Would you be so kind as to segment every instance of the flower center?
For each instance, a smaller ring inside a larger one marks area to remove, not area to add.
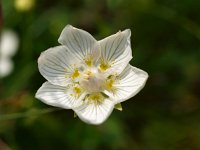
[[[103,76],[100,71],[96,68],[91,68],[83,72],[83,78],[80,82],[80,84],[84,90],[85,90],[90,93],[99,92],[100,92],[104,89],[105,85],[105,80]]]

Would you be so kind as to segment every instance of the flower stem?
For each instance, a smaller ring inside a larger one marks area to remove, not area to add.
[[[34,110],[29,111],[25,112],[17,113],[8,114],[0,115],[0,121],[10,120],[23,118],[28,117],[38,116],[44,114],[54,112],[62,109],[60,108],[46,108],[48,109]]]

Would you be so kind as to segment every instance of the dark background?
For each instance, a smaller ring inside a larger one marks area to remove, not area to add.
[[[19,35],[20,44],[17,53],[12,58],[15,67],[11,74],[0,80],[0,149],[5,150],[7,146],[15,150],[42,150],[67,149],[100,150],[104,149],[123,150],[200,150],[200,34],[200,0],[101,0],[103,1],[88,0],[21,0],[22,6],[18,6],[19,0],[2,0],[3,19],[4,17],[3,29],[12,29]],[[37,67],[37,59],[42,51],[54,46],[59,45],[57,40],[63,28],[68,24],[83,29],[89,32],[98,40],[115,33],[119,30],[130,28],[132,32],[131,43],[132,41],[133,57],[131,64],[148,72],[149,78],[146,85],[142,91],[134,97],[122,104],[123,108],[122,112],[115,110],[107,121],[101,125],[97,126],[88,125],[73,116],[73,110],[58,110],[52,107],[46,105],[33,97],[37,90],[45,80],[40,74]],[[23,5],[23,1],[31,3]]]

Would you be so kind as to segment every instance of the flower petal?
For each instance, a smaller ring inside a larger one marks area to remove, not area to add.
[[[135,67],[131,66],[132,65],[127,65],[127,66],[124,70],[117,78],[114,84],[113,83],[114,92],[110,91],[104,91],[106,95],[107,95],[116,101],[115,102],[115,103],[119,103],[124,101],[132,97],[138,93],[144,86],[148,77],[148,74],[144,71]]]
[[[112,100],[108,99],[104,99],[104,101],[100,103],[94,103],[96,102],[90,103],[85,102],[84,104],[79,107],[73,109],[80,119],[85,122],[91,124],[100,124],[104,122],[109,116],[113,110],[114,106],[114,104]]]
[[[52,106],[59,107],[67,109],[71,109],[71,108],[79,106],[84,101],[82,101],[85,96],[84,92],[79,98],[76,98],[69,95],[71,94],[67,91],[67,87],[57,86],[59,85],[54,85],[49,82],[45,82],[39,89],[36,94],[35,97],[45,103]]]
[[[0,57],[0,78],[1,78],[5,77],[11,73],[14,67],[14,65],[11,59],[10,59],[6,57],[4,58],[5,57]]]
[[[86,57],[92,56],[93,58],[93,60],[97,60],[99,58],[100,54],[100,49],[97,42],[89,33],[85,31],[74,27],[70,25],[67,25],[63,30],[58,40],[58,42],[65,46],[80,60],[89,59]]]
[[[73,65],[79,61],[64,47],[66,46],[59,46],[51,48],[41,53],[40,57],[38,59],[38,65],[40,73],[50,82],[57,85],[64,86],[68,85],[70,82],[70,78],[66,78],[66,77],[74,72],[74,68],[73,70],[72,66],[75,66]]]
[[[10,30],[3,30],[1,35],[0,37],[1,41],[0,48],[0,55],[3,57],[12,57],[16,52],[18,48],[19,44],[19,38],[18,36],[14,31]]]
[[[132,52],[130,43],[130,39],[131,33],[130,29],[128,29],[121,32],[120,30],[119,32],[104,39],[100,41],[99,41],[101,48],[101,61],[102,61],[107,64],[108,68],[105,71],[105,73],[109,75],[113,73],[113,72],[119,74],[120,74],[127,65],[132,58]]]

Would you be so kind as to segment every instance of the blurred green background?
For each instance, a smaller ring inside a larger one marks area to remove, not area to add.
[[[200,150],[200,0],[98,0],[100,1],[89,0],[2,0],[3,24],[2,31],[9,29],[13,30],[19,37],[19,46],[17,52],[12,58],[14,65],[12,73],[5,77],[0,79],[0,150],[14,149],[15,150],[62,150],[67,149],[100,150],[105,149],[112,150]],[[131,43],[132,41],[133,57],[131,64],[148,72],[149,78],[146,85],[142,91],[130,100],[123,103],[123,112],[115,110],[107,121],[101,125],[97,126],[88,125],[73,116],[73,110],[58,110],[52,107],[46,105],[33,97],[37,90],[45,80],[40,74],[37,67],[37,59],[42,51],[54,46],[59,45],[57,40],[63,28],[68,24],[84,29],[89,32],[98,40],[115,33],[119,30],[130,28],[132,32]]]

